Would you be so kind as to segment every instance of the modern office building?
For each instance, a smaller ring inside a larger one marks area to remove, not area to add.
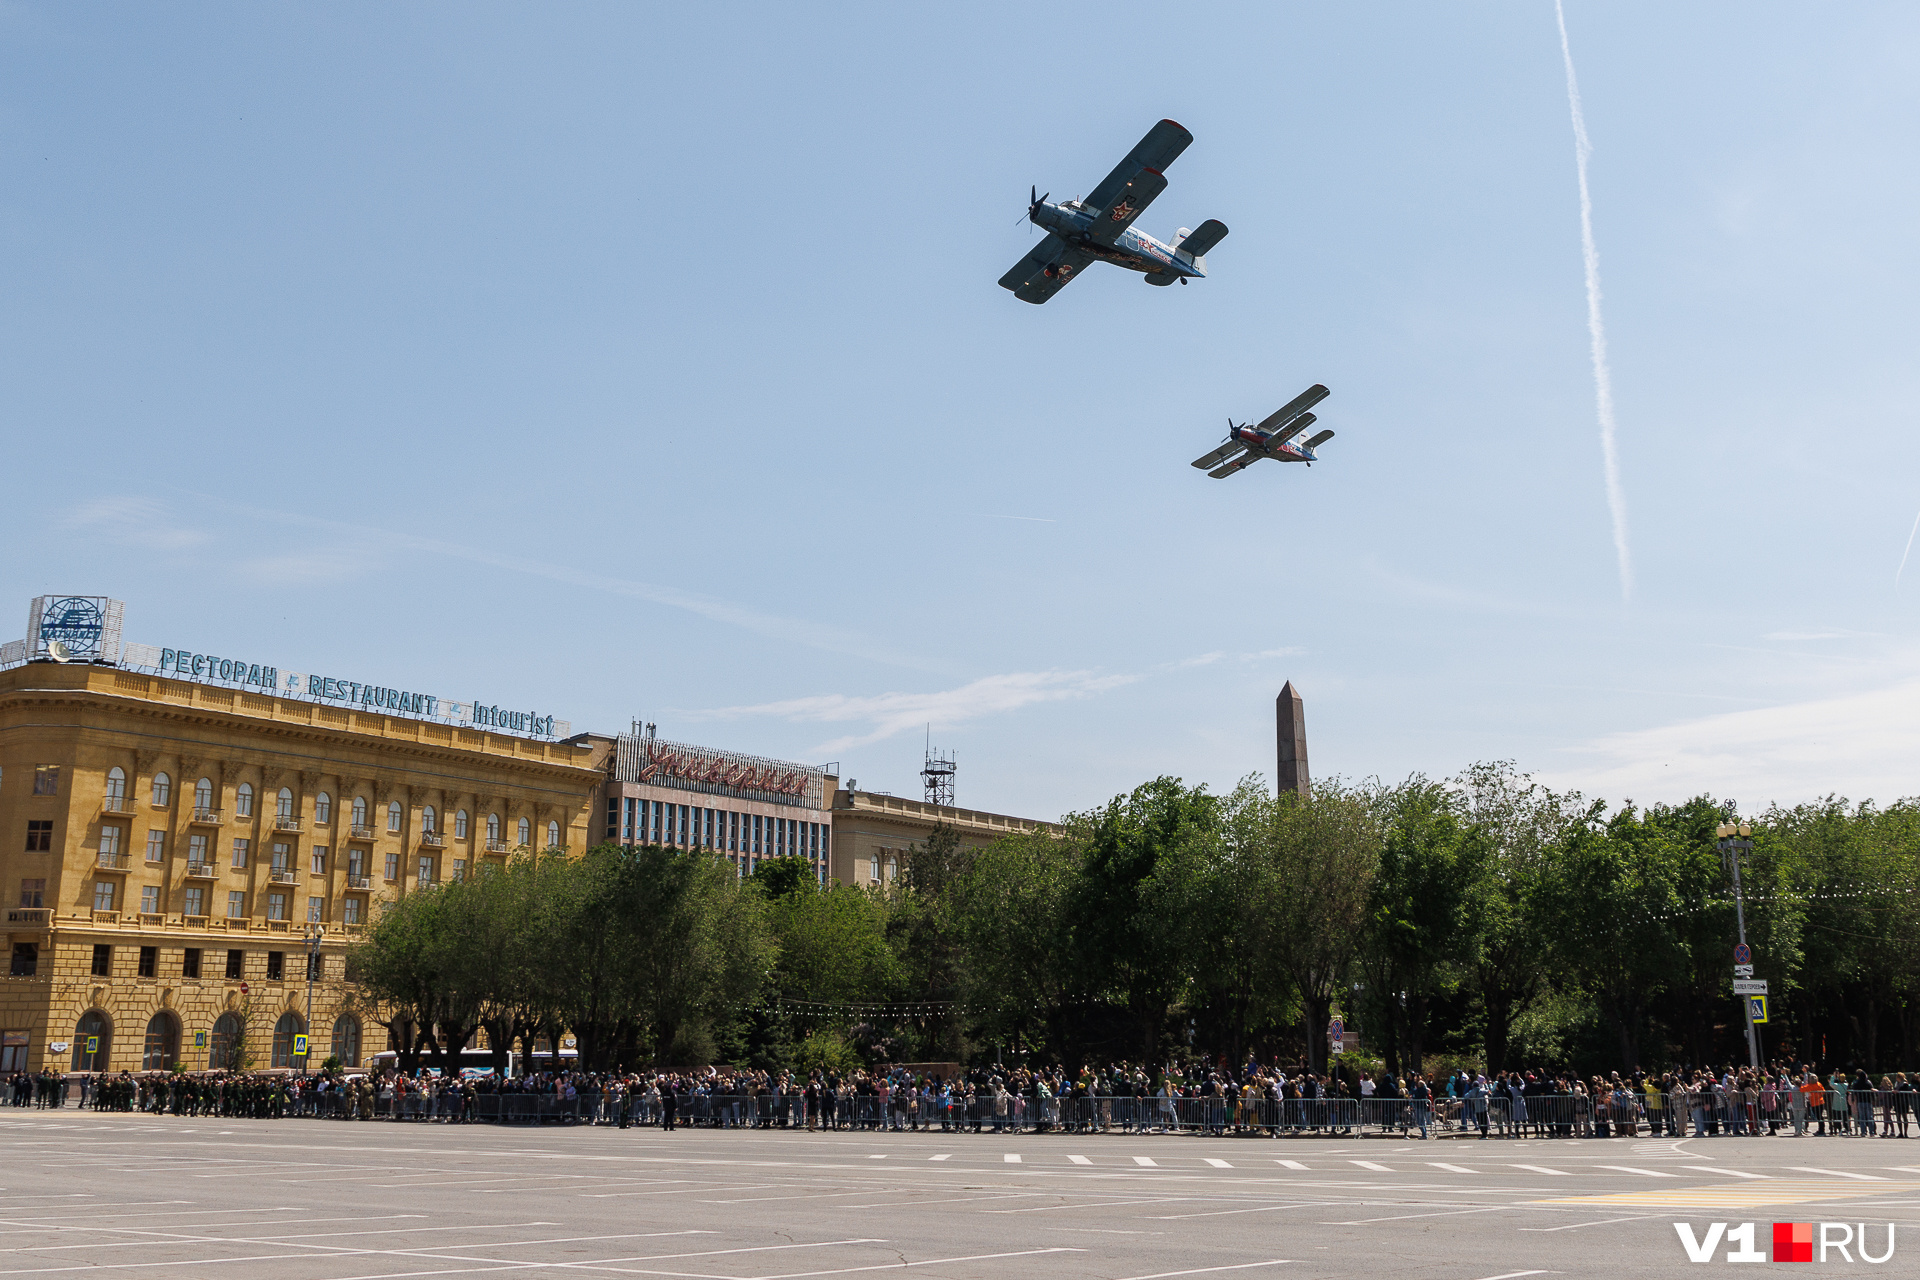
[[[120,642],[120,604],[92,596],[35,600],[27,640],[0,647],[0,873],[8,970],[0,996],[0,1073],[52,1065],[64,1070],[316,1066],[330,1055],[355,1064],[386,1045],[386,1035],[343,980],[344,951],[386,901],[466,874],[521,847],[584,848],[590,838],[591,799],[604,777],[588,748],[554,717],[193,651]]]

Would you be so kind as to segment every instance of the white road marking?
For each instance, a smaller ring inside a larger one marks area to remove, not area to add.
[[[1737,1170],[1708,1166],[1686,1166],[1691,1170],[1714,1173],[1744,1179],[1766,1179],[1770,1176]]]
[[[1133,1159],[1136,1165],[1146,1167],[1157,1167],[1157,1163],[1153,1158],[1145,1156],[1134,1156]]]
[[[1472,1169],[1448,1163],[1438,1162],[1427,1162],[1432,1166],[1446,1171],[1463,1174],[1476,1174],[1477,1170]]]
[[[1660,1215],[1638,1215],[1633,1216],[1571,1224],[1547,1228],[1517,1228],[1519,1232],[1538,1233],[1548,1233],[1578,1229],[1591,1226],[1611,1224],[1630,1221],[1644,1221]]]
[[[951,1153],[945,1153],[943,1154],[937,1154],[929,1157],[929,1161],[944,1161],[951,1158]]]
[[[941,1264],[1048,1254],[1059,1252],[1083,1252],[1087,1250],[1069,1247],[1052,1247],[1032,1250],[960,1257],[930,1259],[906,1263],[895,1262],[827,1270],[757,1277],[753,1280],[809,1280],[813,1277],[840,1275],[866,1271]],[[351,1277],[346,1280],[363,1280]]]
[[[1483,1278],[1483,1280],[1516,1280],[1520,1277],[1560,1273],[1541,1270],[1525,1270]]]
[[[1389,1172],[1393,1171],[1390,1167],[1374,1162],[1354,1159],[1348,1162],[1362,1168],[1374,1171]]]
[[[1289,1169],[1301,1171],[1307,1171],[1309,1167],[1302,1163],[1295,1161],[1282,1159],[1275,1162],[1282,1166]]]
[[[1635,1167],[1599,1165],[1597,1168],[1630,1173],[1638,1175],[1663,1178],[1677,1177],[1678,1175],[1670,1173],[1655,1171]]]
[[[1205,1163],[1213,1167],[1220,1168],[1232,1168],[1233,1166],[1227,1161],[1215,1158],[1206,1158]]]
[[[1126,1280],[1166,1280],[1170,1277],[1175,1277],[1287,1264],[1293,1261],[1282,1259],[1251,1263],[1163,1273],[1154,1273],[1150,1275],[1124,1278]]]
[[[1008,1153],[1003,1156],[1004,1163],[1022,1163],[1022,1158],[1019,1154],[1013,1153]]]
[[[884,1154],[875,1154],[868,1157],[870,1159],[884,1159],[888,1157]]]
[[[1876,1175],[1871,1175],[1813,1167],[1802,1167],[1794,1166],[1789,1168],[1799,1171],[1857,1180],[1870,1181],[1887,1181],[1890,1180]]]
[[[1068,1158],[1071,1163],[1078,1165],[1089,1165],[1092,1163],[1090,1159],[1082,1155],[1069,1155]]]
[[[1550,1176],[1571,1176],[1568,1171],[1525,1164],[1518,1164],[1513,1167]]]

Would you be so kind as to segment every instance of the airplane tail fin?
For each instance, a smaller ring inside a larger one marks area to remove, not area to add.
[[[1305,442],[1305,446],[1309,449],[1317,448],[1335,435],[1334,430],[1328,429],[1317,433]]]
[[[1228,229],[1225,224],[1216,219],[1209,219],[1190,233],[1183,229],[1175,241],[1175,250],[1187,259],[1204,275],[1206,269],[1204,255],[1228,235]]]

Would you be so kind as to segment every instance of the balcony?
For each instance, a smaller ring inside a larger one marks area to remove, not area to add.
[[[134,805],[123,795],[105,795],[102,801],[101,808],[103,813],[108,814],[126,815],[134,812]]]
[[[270,869],[269,876],[270,882],[277,884],[296,884],[298,880],[297,873],[291,869],[281,868]]]
[[[128,870],[129,858],[127,854],[110,852],[102,850],[97,855],[97,866],[104,869],[120,871]]]
[[[371,890],[372,878],[366,875],[354,873],[349,873],[346,878],[348,890]]]
[[[376,837],[375,829],[365,826],[355,824],[350,827],[350,839],[361,841],[373,841]]]
[[[510,850],[506,841],[490,838],[484,843],[487,853],[504,854]]]
[[[218,827],[223,825],[224,820],[222,812],[218,809],[202,808],[196,807],[193,812],[192,825]]]
[[[190,916],[182,917],[183,926],[190,929],[206,929],[212,927],[212,918],[205,916]]]
[[[202,861],[204,862],[188,862],[185,873],[188,878],[211,880],[217,878],[218,872],[214,863]]]
[[[9,925],[44,926],[50,923],[53,910],[44,908],[24,908],[20,909],[8,909],[6,918]]]
[[[445,841],[443,833],[436,830],[425,830],[420,833],[419,842],[421,847],[438,849],[444,847]]]
[[[273,828],[275,832],[288,833],[299,833],[303,830],[304,820],[300,817],[288,815],[279,815],[274,820]]]

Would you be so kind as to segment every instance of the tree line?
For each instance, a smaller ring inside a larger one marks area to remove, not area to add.
[[[1067,1063],[1277,1060],[1325,1069],[1329,1019],[1344,1017],[1393,1071],[1459,1064],[1623,1069],[1744,1059],[1744,1014],[1730,987],[1736,929],[1730,873],[1714,833],[1734,807],[1702,796],[1679,805],[1616,806],[1550,790],[1501,762],[1443,781],[1319,782],[1310,796],[1272,795],[1256,776],[1223,796],[1164,776],[1059,825],[971,848],[945,829],[908,853],[899,882],[884,888],[819,885],[801,860],[769,860],[743,881],[721,857],[662,848],[603,845],[573,857],[524,851],[502,868],[399,900],[370,929],[349,970],[408,1066],[471,1043],[481,1028],[503,1064],[507,1046],[574,1037],[584,1069],[728,1062],[770,1069],[998,1058]],[[1756,975],[1771,982],[1771,1020],[1761,1030],[1767,1056],[1913,1070],[1920,1031],[1920,808],[1909,800],[1885,808],[1834,799],[1760,813],[1742,872]]]

